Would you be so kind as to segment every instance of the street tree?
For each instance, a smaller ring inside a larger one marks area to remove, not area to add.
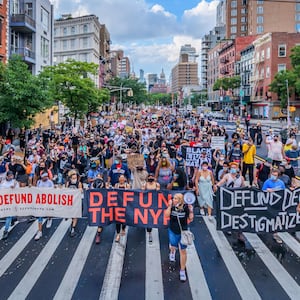
[[[241,80],[240,76],[235,76],[231,77],[225,77],[217,79],[213,86],[213,90],[215,91],[218,90],[222,90],[226,91],[233,90],[240,87],[241,81]]]
[[[171,94],[161,93],[149,93],[147,98],[148,100],[148,104],[153,105],[159,104],[160,105],[171,105],[172,103],[172,96]]]
[[[108,85],[109,86],[114,88],[109,88],[112,90],[111,95],[116,97],[120,100],[120,95],[122,92],[122,103],[130,103],[130,102],[134,103],[138,105],[146,102],[147,98],[147,92],[145,84],[138,81],[138,79],[132,78],[124,78],[116,77],[111,79]],[[132,92],[132,93],[127,91],[129,91],[129,88]]]
[[[44,69],[41,76],[48,79],[48,83],[54,100],[61,101],[69,110],[68,115],[74,118],[74,126],[77,119],[86,116],[93,111],[97,111],[100,105],[104,102],[108,102],[109,98],[109,92],[104,89],[99,90],[95,82],[98,72],[98,64],[83,62],[73,60],[69,60],[54,66],[50,66]]]
[[[34,122],[35,115],[52,106],[53,102],[48,92],[47,85],[43,78],[33,75],[29,69],[27,64],[23,62],[22,57],[15,55],[8,60],[7,64],[0,63],[0,123],[5,123],[9,122],[12,127],[24,128],[29,128]]]

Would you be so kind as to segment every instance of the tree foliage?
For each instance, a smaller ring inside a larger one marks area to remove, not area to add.
[[[96,85],[95,79],[97,78],[98,68],[98,64],[76,61],[72,59],[54,66],[49,66],[42,72],[41,77],[48,79],[49,88],[52,94],[53,99],[60,101],[69,109],[69,115],[74,118],[74,124],[77,118],[81,118],[93,111],[97,111],[99,107],[103,102],[107,102],[109,99],[109,92],[105,89],[99,89]]]
[[[34,116],[38,113],[53,105],[47,89],[47,85],[43,78],[33,75],[29,69],[27,64],[23,62],[21,56],[15,55],[9,60],[7,64],[0,63],[0,122],[3,123],[10,122],[11,126],[20,128],[24,127],[29,128],[34,122]]]
[[[171,105],[172,103],[172,96],[171,94],[159,93],[150,93],[152,94],[148,94],[148,104],[153,105],[159,104],[160,105]]]
[[[145,84],[139,82],[138,79],[130,78],[125,78],[125,79],[118,77],[114,77],[116,78],[111,79],[109,83],[109,87],[116,87],[114,88],[109,88],[112,90],[111,95],[116,97],[120,100],[120,95],[122,92],[122,102],[124,103],[128,103],[132,102],[137,104],[138,105],[146,102],[147,98],[147,92]],[[130,95],[126,89],[127,88],[132,90],[132,95]]]
[[[240,76],[234,76],[232,77],[225,77],[217,79],[215,83],[214,84],[213,89],[214,91],[218,90],[222,90],[221,89],[226,91],[240,87],[241,81],[241,80]]]

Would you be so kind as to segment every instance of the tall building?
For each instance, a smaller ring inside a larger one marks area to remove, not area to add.
[[[216,46],[216,45],[221,43],[221,42],[225,37],[225,26],[223,25],[219,25],[221,26],[217,26],[202,38],[201,51],[201,84],[203,89],[207,91],[208,80],[208,52]]]
[[[6,61],[8,57],[8,37],[7,33],[8,27],[7,29],[8,13],[8,4],[7,0],[3,0],[1,1],[0,2],[0,62],[6,62]]]
[[[73,17],[70,15],[63,15],[61,18],[54,21],[54,62],[56,65],[69,59],[73,59],[77,61],[93,63],[99,65],[100,57],[100,32],[101,26],[98,19],[95,15],[90,15],[78,17]],[[99,85],[99,75],[95,78],[95,82]]]
[[[179,59],[179,63],[175,66],[172,69],[172,84],[171,89],[172,93],[181,93],[184,87],[189,86],[198,86],[199,84],[198,73],[198,64],[196,61],[197,54],[193,50],[191,53],[184,51],[183,52],[181,48]],[[194,49],[195,48],[189,47],[190,49]]]
[[[261,34],[271,32],[286,32],[291,33],[300,32],[300,5],[299,1],[282,0],[280,1],[265,1],[261,0],[257,1],[248,1],[248,34],[250,35]]]
[[[119,77],[122,78],[129,78],[130,76],[130,71],[131,71],[129,58],[125,56],[123,56],[120,61],[119,64],[118,69],[119,67]]]
[[[111,46],[110,34],[105,24],[101,24],[100,31],[100,45],[99,72],[99,87],[103,86],[108,82],[111,77],[111,71],[110,50],[110,44]]]
[[[10,0],[9,7],[9,14],[10,18],[9,27],[9,54],[19,54],[28,65],[33,74],[38,74],[44,67],[52,64],[52,55],[53,19],[53,7],[49,0],[40,0],[25,2],[22,0]]]
[[[146,84],[146,81],[144,75],[144,71],[145,70],[141,69],[140,70],[139,81],[138,79],[139,83]]]
[[[119,75],[119,66],[120,62],[124,55],[124,54],[123,50],[112,50],[110,53],[110,59],[111,73],[112,77],[118,77]]]
[[[157,85],[158,79],[158,75],[153,73],[154,74],[150,73],[152,74],[148,74],[148,90],[149,92],[156,83]]]
[[[187,57],[188,62],[196,62],[199,56],[196,52],[196,49],[189,44],[184,44],[186,45],[181,46],[180,53],[180,57],[179,59],[181,63],[183,61],[181,60],[186,60],[185,56],[186,57]]]

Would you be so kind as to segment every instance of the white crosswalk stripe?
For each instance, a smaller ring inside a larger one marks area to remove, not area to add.
[[[144,265],[145,273],[145,294],[135,296],[149,300],[159,300],[166,299],[168,292],[166,288],[164,265],[169,264],[169,273],[173,267],[176,274],[176,281],[172,284],[179,285],[178,268],[171,265],[162,253],[168,246],[168,241],[160,238],[160,233],[164,230],[152,229],[153,242],[149,244],[147,232],[143,233],[145,237],[145,247],[138,248],[146,259],[140,263]],[[78,243],[69,261],[62,268],[61,278],[54,289],[52,298],[57,300],[78,298],[75,291],[80,282],[91,279],[84,276],[84,268],[92,251],[103,251],[101,247],[92,247],[97,229],[96,227],[88,227],[85,220],[84,229],[83,235],[78,237]],[[201,225],[207,228],[210,239],[217,249],[221,259],[224,263],[224,269],[232,279],[233,284],[242,299],[259,299],[263,298],[259,293],[259,288],[252,282],[253,278],[248,274],[246,269],[238,258],[227,238],[222,232],[216,230],[215,223],[204,216]],[[47,275],[47,265],[54,254],[62,243],[68,243],[70,237],[66,234],[70,225],[70,221],[62,220],[34,261],[18,282],[12,282],[13,286],[7,299],[24,299],[36,292],[34,288],[42,274]],[[103,271],[104,277],[93,277],[94,287],[98,298],[102,300],[125,298],[121,294],[122,281],[124,274],[123,268],[124,262],[130,251],[126,251],[129,227],[126,228],[126,236],[122,236],[119,243],[113,241],[107,253],[107,265]],[[244,233],[246,238],[262,261],[262,265],[273,275],[275,284],[291,299],[299,299],[300,287],[296,280],[275,257],[263,241],[255,234]],[[197,251],[199,244],[187,248],[187,273],[188,277],[187,284],[182,286],[190,290],[191,299],[216,299],[213,291],[219,287],[212,287],[207,272],[207,263]],[[6,272],[33,238],[37,228],[37,222],[31,224],[19,239],[0,260],[0,284],[2,278],[8,280],[10,275]],[[297,260],[300,256],[300,243],[288,233],[278,233],[282,240],[293,252]],[[224,290],[223,298],[230,298]],[[96,284],[103,279],[103,285]],[[139,284],[140,278],[136,278],[136,283]],[[126,272],[130,272],[130,268],[127,268]],[[112,238],[112,230],[110,234]],[[76,241],[75,237],[72,241]]]

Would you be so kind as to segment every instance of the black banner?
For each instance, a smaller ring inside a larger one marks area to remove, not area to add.
[[[181,147],[183,157],[185,160],[186,166],[196,167],[200,167],[203,161],[205,161],[209,163],[211,163],[212,159],[212,153],[211,148],[207,147],[190,147],[185,146]]]
[[[161,191],[126,190],[114,189],[93,189],[91,190],[87,190],[85,196],[85,206],[84,211],[88,218],[90,226],[105,226],[115,222],[123,223],[132,226],[158,228],[166,227],[168,224],[168,218],[164,218],[164,210],[168,207],[168,202],[175,193],[185,193],[186,191],[165,190]]]
[[[300,188],[293,191],[288,189],[271,192],[263,192],[257,189],[241,188],[235,189],[219,188],[217,195],[217,210],[216,214],[217,220],[217,230],[228,231],[236,231],[262,233],[275,232],[291,232],[300,231],[300,214],[296,212],[296,208],[300,200]]]

